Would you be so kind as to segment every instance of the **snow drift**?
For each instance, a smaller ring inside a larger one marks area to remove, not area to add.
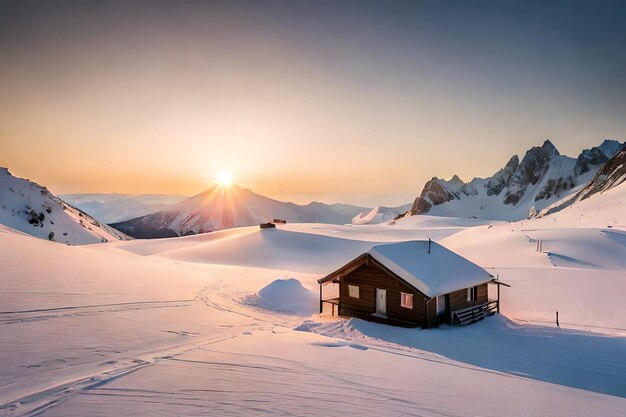
[[[299,280],[292,278],[286,279],[278,279],[263,288],[256,293],[244,298],[243,303],[249,305],[259,307],[268,310],[302,316],[308,316],[317,312],[318,296],[313,292],[303,287]]]

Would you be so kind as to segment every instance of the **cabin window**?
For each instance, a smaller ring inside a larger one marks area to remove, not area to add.
[[[401,307],[407,308],[409,309],[413,309],[413,294],[412,294],[401,292]]]
[[[476,296],[476,287],[472,287],[467,289],[467,302],[469,302],[476,301],[477,297]]]
[[[349,296],[353,298],[359,298],[359,287],[354,285],[348,285]]]

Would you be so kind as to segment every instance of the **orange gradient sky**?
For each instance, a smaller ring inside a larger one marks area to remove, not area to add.
[[[411,201],[430,177],[460,175],[463,179],[494,174],[510,157],[550,138],[561,152],[575,157],[582,148],[597,145],[605,138],[625,139],[626,111],[623,8],[615,4],[566,3],[450,2],[210,2],[24,2],[0,2],[0,164],[59,193],[98,192],[197,194],[207,188],[217,172],[231,170],[237,183],[274,198],[304,202],[317,200],[390,205]]]

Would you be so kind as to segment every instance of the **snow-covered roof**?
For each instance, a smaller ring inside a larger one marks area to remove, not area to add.
[[[494,279],[486,270],[439,244],[431,242],[430,254],[428,253],[429,241],[421,240],[378,245],[371,248],[368,254],[406,282],[429,297],[433,297],[485,283]]]

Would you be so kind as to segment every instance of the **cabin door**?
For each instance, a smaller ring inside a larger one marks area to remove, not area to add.
[[[446,296],[445,295],[441,295],[436,297],[436,304],[437,316],[439,316],[445,314],[447,306],[446,300]]]
[[[376,313],[386,315],[386,305],[387,307],[386,298],[386,290],[377,288],[376,291]]]

